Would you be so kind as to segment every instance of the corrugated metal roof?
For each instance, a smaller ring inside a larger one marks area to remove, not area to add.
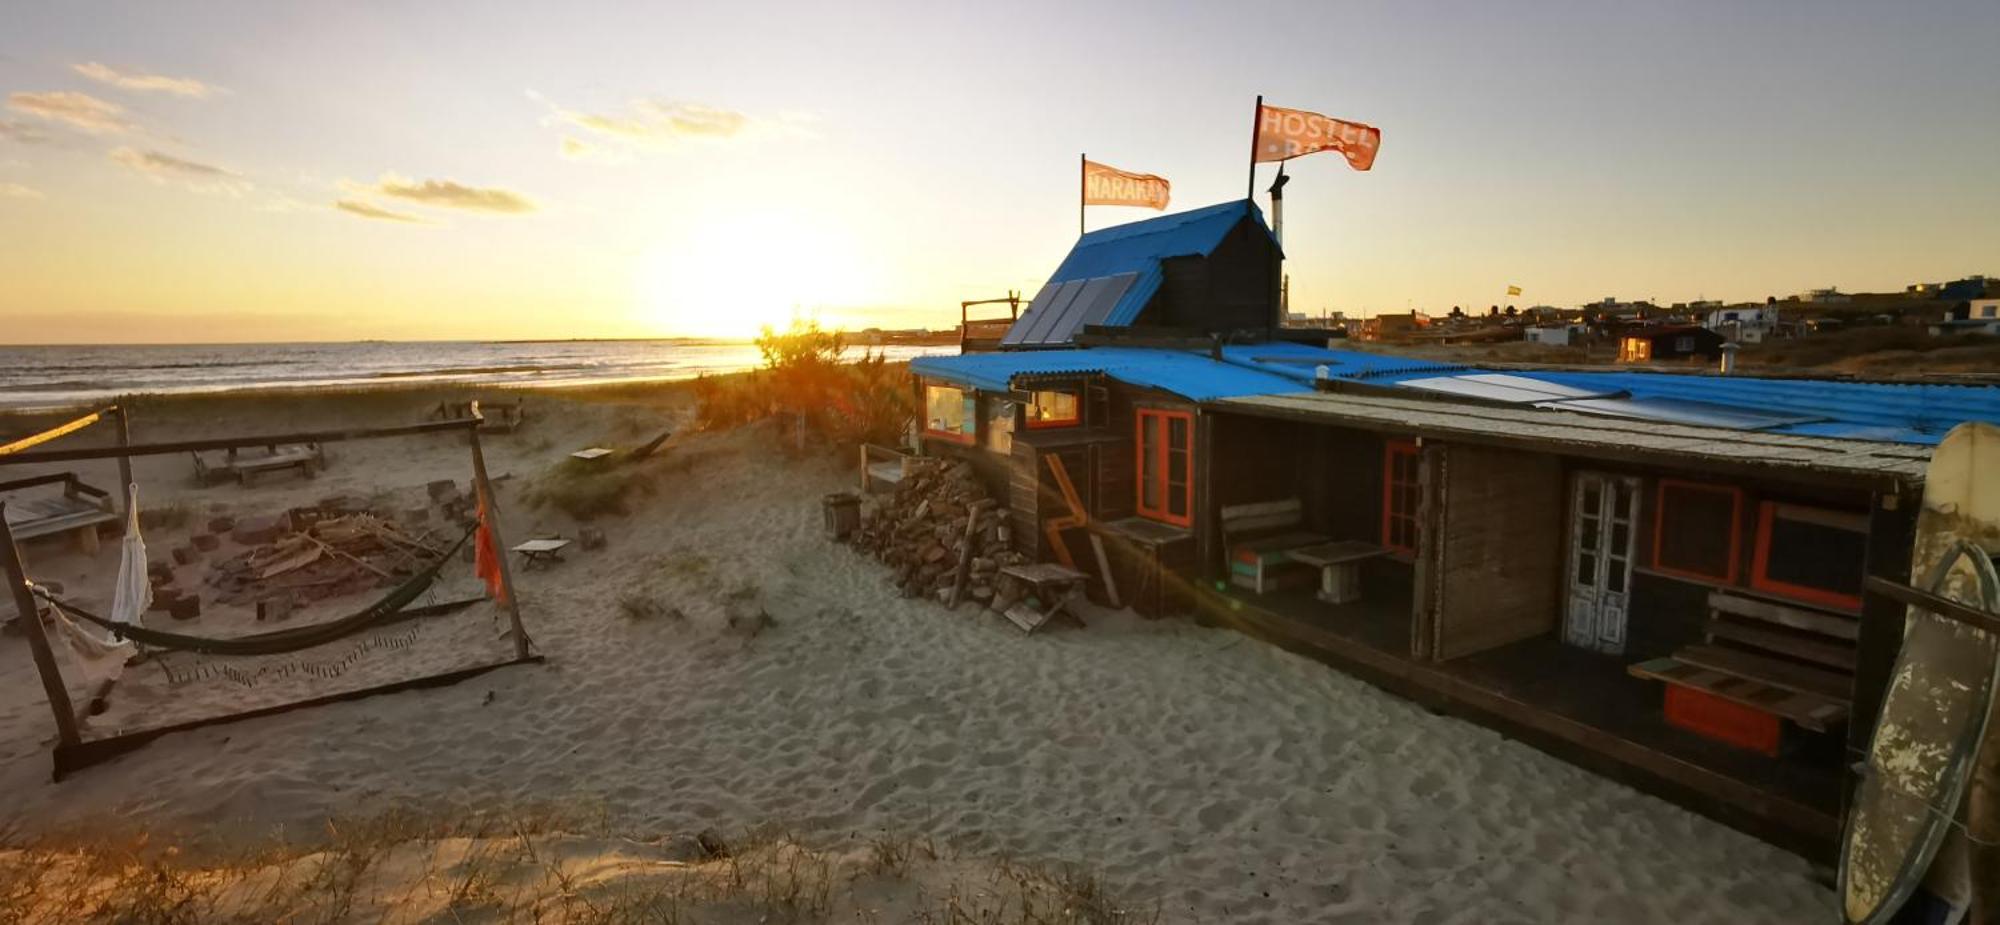
[[[1082,324],[1130,325],[1157,291],[1164,277],[1160,262],[1167,258],[1208,254],[1221,244],[1229,231],[1248,215],[1265,235],[1271,234],[1258,208],[1250,200],[1241,200],[1100,229],[1082,235],[1032,304],[1001,341],[1006,346],[1051,346],[1068,344]],[[1098,320],[1062,324],[1056,319],[1069,309],[1058,305],[1053,312],[1042,309],[1044,295],[1055,299],[1050,286],[1131,274],[1134,280],[1101,314]]]
[[[1591,390],[1621,390],[1636,399],[1679,399],[1735,408],[1745,411],[1815,419],[1808,423],[1785,424],[1770,429],[1781,432],[1935,445],[1954,426],[1967,420],[2000,421],[2000,386],[1881,383],[1618,371],[1535,371],[1514,373]]]
[[[1897,443],[1811,437],[1793,434],[1745,431],[1600,417],[1574,412],[1502,406],[1475,405],[1410,397],[1318,392],[1236,397],[1217,401],[1218,408],[1260,415],[1327,421],[1393,431],[1505,441],[1528,441],[1563,444],[1580,453],[1638,453],[1668,461],[1722,461],[1775,470],[1810,470],[1860,478],[1922,479],[1929,460],[1930,448]]]
[[[1391,374],[1431,374],[1456,368],[1449,365],[1356,351],[1330,350],[1290,342],[1223,346],[1221,363],[1204,351],[1132,347],[1111,347],[1025,352],[1005,352],[925,357],[912,360],[913,373],[989,391],[1006,391],[1015,376],[1099,373],[1128,384],[1163,390],[1197,401],[1244,395],[1289,393],[1312,390],[1316,368],[1326,365],[1330,377],[1360,381]]]

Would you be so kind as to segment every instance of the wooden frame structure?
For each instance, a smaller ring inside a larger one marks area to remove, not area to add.
[[[385,693],[448,684],[509,665],[540,662],[523,625],[511,567],[503,554],[499,566],[515,655],[511,659],[284,704],[88,740],[82,738],[78,719],[40,618],[13,535],[4,522],[5,502],[0,500],[0,562],[56,722],[58,737],[53,754],[53,778],[59,781],[68,774],[123,753],[166,734]],[[322,443],[463,431],[468,438],[476,488],[487,500],[488,525],[496,548],[506,549],[496,504],[477,433],[484,421],[475,402],[468,418],[410,425],[287,434],[216,438],[131,445],[120,409],[120,443],[114,448],[28,451],[32,447],[81,428],[105,413],[101,412],[0,448],[0,466],[118,458],[123,478],[130,484],[130,458],[287,443]]]

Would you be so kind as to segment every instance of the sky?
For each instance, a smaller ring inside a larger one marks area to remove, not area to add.
[[[741,336],[800,315],[834,326],[949,327],[960,301],[1036,291],[1076,238],[1079,156],[1169,179],[1174,210],[1244,197],[1254,99],[1380,127],[1381,153],[1366,173],[1327,153],[1289,163],[1285,239],[1293,311],[1367,313],[1508,303],[1572,305],[1604,298],[1757,300],[1823,286],[1873,292],[2000,269],[2000,2],[1128,3],[190,2],[10,3],[0,33],[0,343]],[[1150,217],[1143,208],[1091,207],[1089,228]],[[1260,206],[1274,169],[1258,171]]]

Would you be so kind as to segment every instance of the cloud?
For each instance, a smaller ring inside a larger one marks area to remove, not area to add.
[[[48,136],[32,125],[22,121],[0,120],[0,138],[23,144],[36,144],[48,141]]]
[[[12,183],[0,183],[0,198],[25,199],[37,200],[45,198],[40,191],[23,185]]]
[[[334,203],[334,209],[365,218],[379,220],[406,223],[425,223],[425,220],[417,216],[388,210],[364,201],[343,199]]]
[[[193,78],[179,78],[122,71],[97,61],[73,65],[74,72],[95,81],[125,90],[140,92],[162,92],[174,95],[200,99],[222,91],[218,88]]]
[[[696,102],[644,98],[632,100],[620,108],[602,111],[583,111],[564,108],[531,91],[530,98],[549,107],[548,124],[582,130],[597,143],[566,136],[561,143],[562,156],[574,160],[616,160],[636,149],[668,150],[690,143],[735,143],[770,134],[809,135],[810,116],[785,112],[772,119]]]
[[[418,182],[392,176],[384,176],[373,190],[379,194],[435,207],[509,214],[516,214],[534,211],[537,205],[522,194],[498,188],[469,187],[450,180],[427,180]]]
[[[68,91],[14,92],[7,97],[7,106],[14,111],[57,122],[91,133],[124,133],[133,127],[124,119],[124,107],[80,92]]]
[[[109,156],[111,160],[158,182],[174,181],[196,191],[240,194],[254,185],[240,175],[221,167],[189,160],[151,150],[141,151],[128,147],[120,147],[110,152]]]

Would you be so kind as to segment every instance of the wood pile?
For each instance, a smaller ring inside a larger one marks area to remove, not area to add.
[[[296,604],[399,584],[444,552],[444,542],[431,531],[414,531],[368,511],[324,516],[289,516],[278,531],[236,554],[213,562],[204,582],[216,590],[216,601],[225,604],[256,604],[282,599],[285,605],[267,610],[280,613]]]
[[[954,606],[967,598],[985,606],[994,600],[997,572],[1002,566],[1023,563],[1027,558],[1013,550],[1005,509],[994,503],[967,463],[913,468],[889,496],[864,508],[861,525],[850,539],[860,549],[867,550],[894,570],[897,585],[906,597],[930,596]]]

